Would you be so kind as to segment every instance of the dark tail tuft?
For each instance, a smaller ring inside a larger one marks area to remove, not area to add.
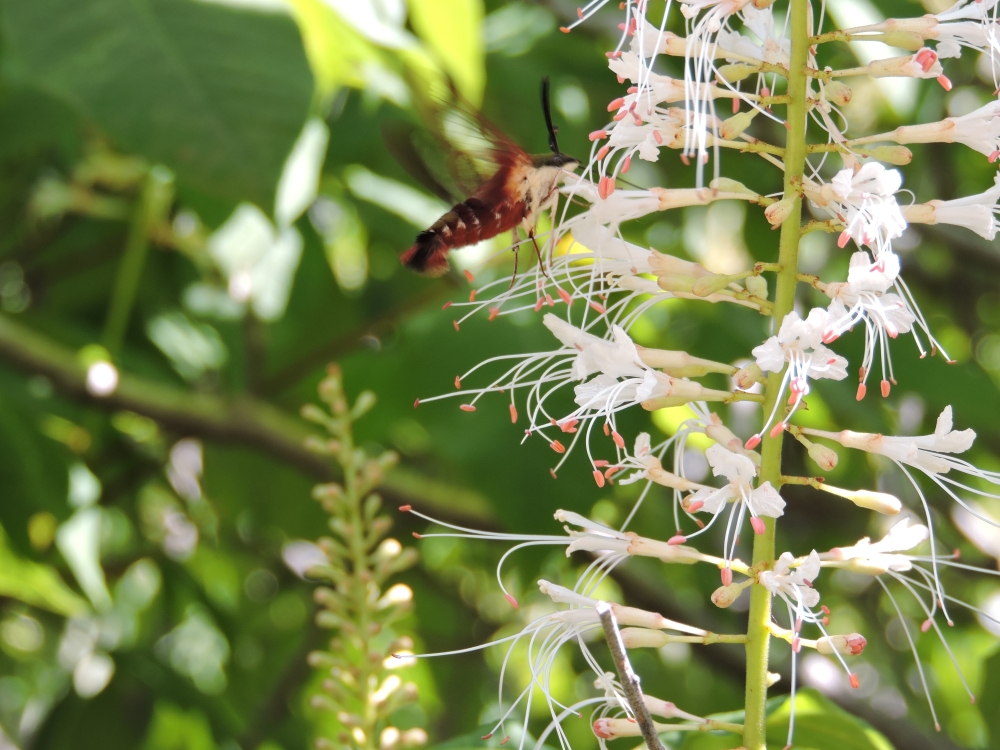
[[[449,266],[447,258],[448,247],[439,233],[432,230],[427,230],[420,233],[417,237],[414,245],[401,255],[401,261],[404,266],[417,272],[432,276],[440,276],[448,270]]]

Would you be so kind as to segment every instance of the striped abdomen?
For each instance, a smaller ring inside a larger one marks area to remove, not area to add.
[[[416,271],[433,275],[440,275],[448,269],[447,254],[449,250],[477,243],[514,228],[523,219],[524,203],[492,205],[477,196],[456,205],[429,228],[418,235],[415,244],[400,257],[403,265]]]

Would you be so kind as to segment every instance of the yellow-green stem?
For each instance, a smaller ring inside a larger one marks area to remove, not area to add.
[[[789,33],[792,41],[787,92],[789,102],[786,116],[788,133],[785,151],[784,196],[794,198],[793,208],[781,227],[777,278],[773,316],[775,328],[779,328],[783,319],[792,309],[797,281],[802,200],[801,191],[805,159],[807,72],[807,57],[809,38],[809,0],[790,0]],[[771,596],[762,585],[752,585],[746,651],[747,665],[743,743],[747,750],[764,750],[771,607]],[[780,486],[782,437],[781,432],[774,438],[764,435],[760,482],[770,481],[776,488]],[[772,569],[775,557],[775,523],[773,519],[765,519],[765,532],[754,539],[753,564],[759,570]],[[768,378],[763,414],[769,416],[779,397],[781,374],[773,372]]]

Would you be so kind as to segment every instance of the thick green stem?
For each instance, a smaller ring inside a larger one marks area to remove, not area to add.
[[[802,186],[805,158],[808,39],[809,35],[809,0],[790,0],[789,34],[792,41],[787,92],[790,100],[787,109],[788,134],[785,151],[784,196],[794,198],[793,208],[781,226],[777,280],[773,313],[775,328],[779,328],[784,317],[792,310],[798,274],[798,250],[801,230]],[[746,649],[747,665],[743,742],[747,750],[764,750],[771,609],[771,596],[763,586],[756,584],[752,586]],[[770,481],[777,489],[781,482],[782,432],[774,438],[764,435],[760,482]],[[757,570],[773,568],[775,556],[775,521],[768,518],[765,522],[765,533],[754,536],[753,563]],[[771,373],[768,378],[763,414],[765,418],[771,413],[779,397],[781,373]]]
[[[104,328],[103,343],[112,356],[116,356],[122,346],[141,278],[149,246],[150,229],[161,220],[173,199],[173,175],[163,167],[153,167],[144,182],[134,211],[127,238],[125,251],[120,264]]]

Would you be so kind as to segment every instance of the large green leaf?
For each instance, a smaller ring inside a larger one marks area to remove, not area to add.
[[[797,690],[795,704],[796,708],[794,742],[792,747],[797,750],[894,750],[892,746],[884,736],[863,721],[845,711],[814,689]],[[786,745],[792,699],[779,697],[768,701],[766,732],[769,749],[778,750]],[[705,733],[691,732],[680,746],[685,750],[726,750],[741,746],[742,741],[739,736],[718,732]],[[733,722],[743,722],[743,711],[712,715],[715,719]]]
[[[269,210],[282,165],[304,123],[312,94],[312,78],[295,24],[285,15],[244,12],[187,0],[10,0],[1,6],[8,72],[42,87],[79,108],[122,149],[139,153],[176,171],[180,184],[228,201],[250,200]]]
[[[890,742],[880,733],[865,722],[842,709],[817,691],[808,689],[797,691],[795,703],[795,719],[794,748],[817,750],[894,750]],[[790,697],[768,717],[766,726],[768,745],[777,748],[783,747],[786,741],[790,715],[791,703]]]

